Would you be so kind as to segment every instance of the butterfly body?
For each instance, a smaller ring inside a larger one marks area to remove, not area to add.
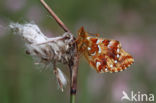
[[[90,34],[86,32],[85,31],[83,27],[79,30],[79,32],[77,40],[78,48],[79,53],[84,55],[88,62],[98,73],[107,72],[117,72],[125,70],[125,69],[131,65],[134,61],[133,57],[122,49],[120,42],[116,40],[112,40],[101,38],[100,38],[97,36],[98,34]],[[90,36],[92,35],[96,35],[96,36]]]

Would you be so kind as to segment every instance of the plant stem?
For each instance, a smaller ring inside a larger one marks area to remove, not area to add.
[[[74,42],[73,47],[72,49],[74,50],[71,50],[73,53],[72,57],[69,62],[68,67],[69,65],[70,75],[70,103],[75,103],[75,99],[77,90],[77,79],[78,75],[77,77],[78,71],[79,57],[78,53],[77,52],[77,44],[75,43]]]
[[[40,0],[40,1],[45,8],[51,15],[56,21],[65,32],[70,32],[70,31],[67,27],[55,13],[48,5],[44,0]]]
[[[76,42],[72,41],[74,42],[72,44],[71,42],[72,48],[70,49],[71,57],[69,61],[68,65],[70,72],[70,103],[75,103],[77,87],[77,77],[78,71],[79,57],[77,49],[77,45]],[[45,8],[51,15],[56,21],[65,32],[70,32],[70,31],[66,26],[54,12],[48,5],[44,0],[40,0],[43,5]]]
[[[76,103],[75,100],[76,95],[71,95],[70,99],[70,103]]]

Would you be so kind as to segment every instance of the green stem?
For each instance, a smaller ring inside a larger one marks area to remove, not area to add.
[[[79,57],[77,50],[77,45],[75,42],[73,45],[73,48],[71,48],[71,51],[73,55],[72,56],[69,62],[70,77],[70,103],[76,103],[76,99],[75,101],[76,97],[77,87],[77,81],[78,71]]]
[[[75,100],[76,95],[75,94],[71,94],[70,101],[70,103],[77,103],[75,102],[76,98]]]

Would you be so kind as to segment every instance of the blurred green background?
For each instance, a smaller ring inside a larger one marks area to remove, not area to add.
[[[78,80],[78,84],[77,103],[121,103],[122,92],[123,90],[130,95],[131,91],[149,94],[151,93],[156,96],[156,26],[156,0],[45,0],[54,10],[57,14],[64,22],[76,36],[78,29],[83,25],[87,31],[91,33],[100,33],[101,37],[115,39],[120,40],[124,49],[134,56],[135,60],[135,64],[133,65],[127,70],[123,72],[113,74],[107,73],[101,74],[97,74],[95,70],[91,69],[87,62],[82,57],[80,61]],[[16,36],[9,30],[8,25],[11,22],[20,22],[18,23],[34,22],[40,27],[43,33],[50,37],[64,34],[63,31],[43,7],[38,0],[0,0],[0,103],[69,103],[69,85],[66,87],[64,92],[62,93],[59,89],[52,71],[52,68],[45,70],[33,64],[33,61],[31,57],[25,54],[25,49],[24,44],[20,37]],[[66,67],[62,67],[63,71],[65,72],[68,78],[68,71]],[[144,103],[144,101],[138,103]],[[131,102],[123,101],[129,103]]]

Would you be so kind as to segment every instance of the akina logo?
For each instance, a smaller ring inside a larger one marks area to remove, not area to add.
[[[149,94],[143,93],[142,94],[139,90],[138,92],[131,91],[129,95],[124,91],[122,92],[123,96],[121,97],[121,101],[127,100],[128,101],[143,102],[141,101],[153,102],[154,100],[154,94],[150,93]]]

